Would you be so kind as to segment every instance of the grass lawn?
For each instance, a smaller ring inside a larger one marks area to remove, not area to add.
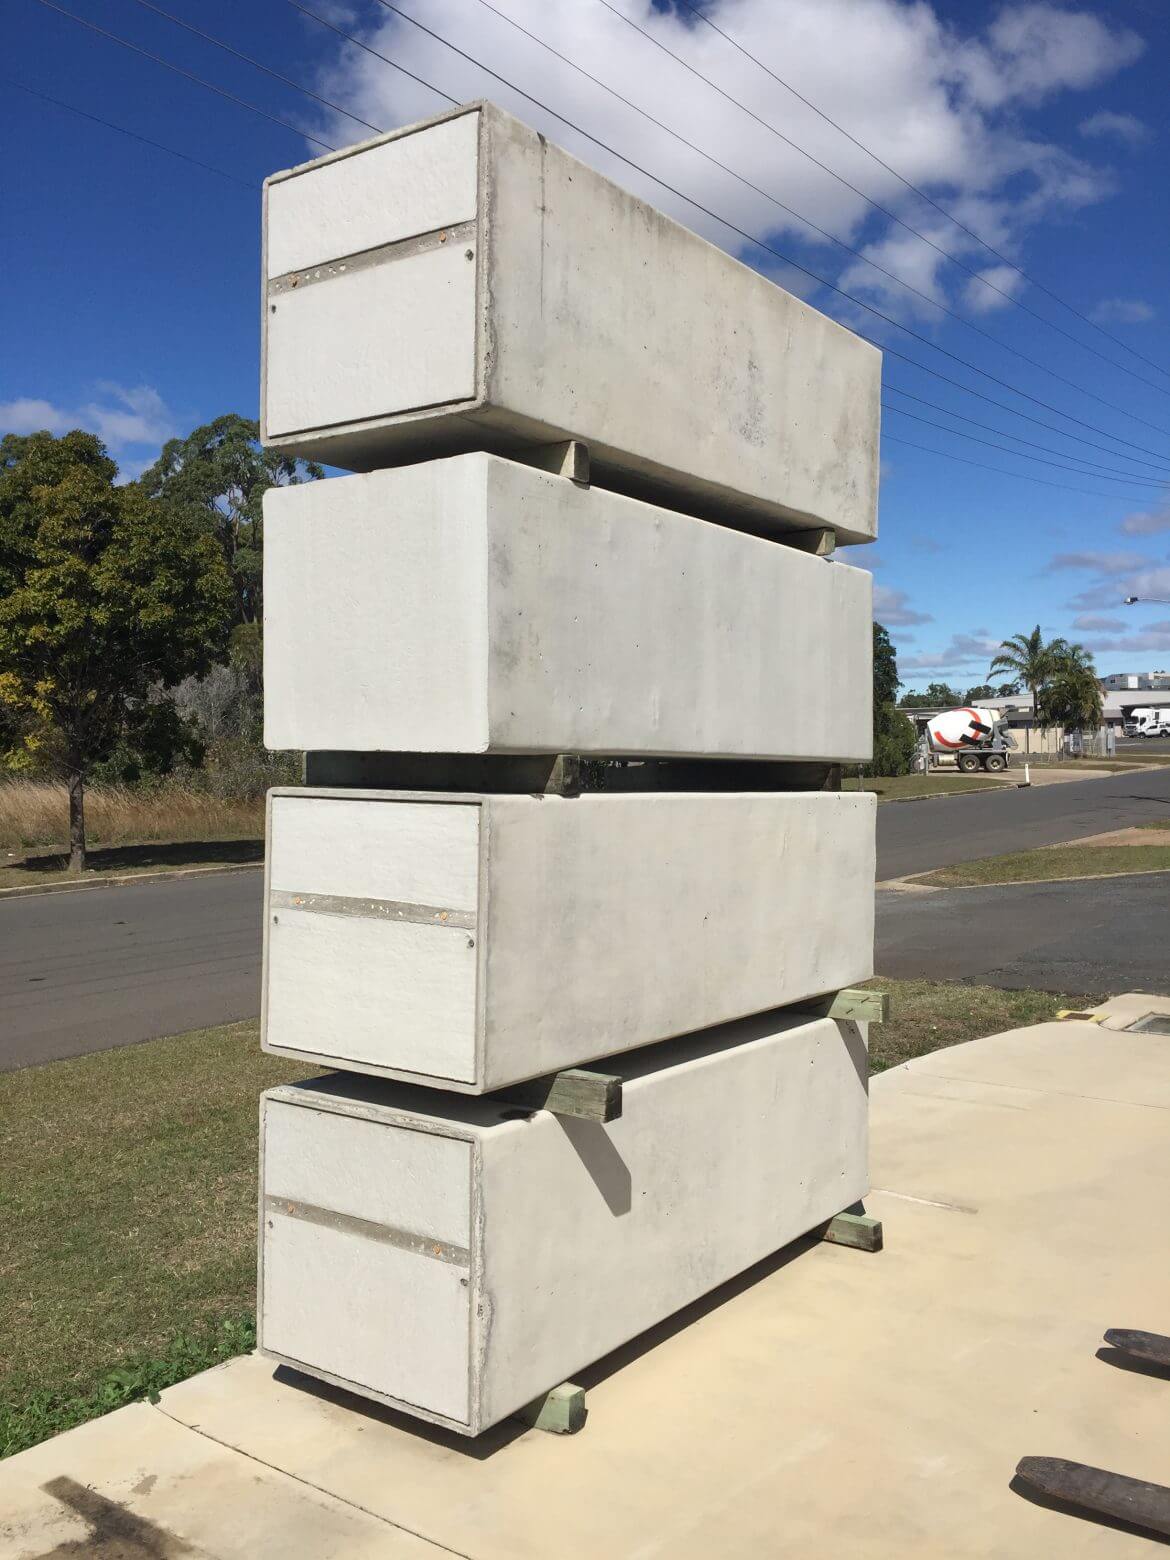
[[[92,876],[145,874],[176,869],[263,862],[264,853],[263,822],[257,837],[145,843],[88,850],[85,872],[78,874],[67,871],[68,855],[55,852],[39,852],[7,860],[0,854],[0,889],[28,887],[61,882],[80,882]]]
[[[0,1456],[13,1452],[253,1347],[258,1094],[271,1084],[307,1074],[304,1065],[261,1054],[253,1021],[0,1075],[0,1323]],[[1093,1005],[1093,998],[878,979],[871,984],[891,992],[892,1021],[870,1030],[873,1071],[951,1044],[1050,1017],[1060,1008]]]
[[[970,776],[930,774],[916,774],[894,777],[865,778],[859,786],[856,777],[844,777],[842,788],[846,792],[859,790],[876,793],[880,801],[895,801],[956,794],[1018,783],[1014,771],[1009,771],[1007,780],[985,775]]]
[[[913,882],[929,886],[950,887],[999,884],[1040,880],[1053,880],[1170,870],[1170,845],[1102,846],[1075,844],[1049,847],[973,860],[914,877]]]

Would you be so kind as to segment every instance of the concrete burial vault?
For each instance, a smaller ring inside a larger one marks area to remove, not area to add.
[[[270,798],[262,1031],[267,1050],[466,1092],[482,1092],[734,1018],[840,989],[872,975],[875,798],[823,792],[550,796],[298,790],[276,790]]]
[[[608,1126],[342,1075],[269,1091],[263,1103],[260,1345],[268,1355],[472,1436],[517,1410],[549,1387],[858,1199],[867,1187],[866,1048],[859,1026],[830,1019],[768,1014],[623,1058],[623,1116]]]
[[[845,543],[876,535],[880,353],[853,334],[627,192],[490,104],[476,104],[267,179],[261,438],[272,447],[359,470],[480,448],[506,452],[569,438],[587,442],[598,483],[762,532],[830,525]]]
[[[273,749],[482,753],[555,752],[864,761],[871,752],[871,576],[785,546],[487,454],[477,453],[270,492],[265,497],[265,741]]]

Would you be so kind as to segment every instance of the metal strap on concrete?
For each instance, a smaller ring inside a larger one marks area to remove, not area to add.
[[[323,281],[366,270],[385,263],[445,247],[475,241],[477,234],[477,223],[473,220],[393,242],[270,279],[267,285],[269,296],[278,296]]]
[[[375,920],[403,921],[466,930],[476,930],[476,912],[388,899],[305,893],[272,889],[269,894],[269,909],[281,909]]]
[[[265,1212],[296,1219],[327,1229],[355,1235],[445,1263],[466,1268],[470,1266],[470,1252],[465,1248],[386,1225],[309,1204],[269,1195],[265,1197]]]

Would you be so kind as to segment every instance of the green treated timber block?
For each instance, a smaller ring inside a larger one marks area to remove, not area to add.
[[[533,1428],[555,1434],[575,1434],[584,1426],[586,1415],[585,1390],[573,1383],[563,1383],[518,1412],[515,1417]]]
[[[843,1212],[830,1220],[824,1230],[823,1239],[828,1242],[843,1245],[870,1252],[880,1251],[883,1246],[883,1233],[881,1221],[868,1215]]]
[[[585,1069],[567,1069],[550,1077],[508,1087],[497,1092],[500,1099],[532,1109],[546,1109],[554,1113],[604,1123],[618,1119],[622,1113],[622,1082],[621,1077]]]
[[[834,994],[809,1004],[799,1004],[802,1008],[833,1019],[875,1023],[884,1022],[889,1016],[889,998],[888,993],[857,988],[845,988]]]

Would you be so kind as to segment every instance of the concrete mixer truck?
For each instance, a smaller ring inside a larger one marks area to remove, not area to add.
[[[1000,772],[1009,766],[1009,753],[1018,747],[1005,719],[995,711],[977,707],[961,707],[942,712],[926,720],[921,730],[919,757],[919,769],[955,766],[963,772],[985,771]]]

